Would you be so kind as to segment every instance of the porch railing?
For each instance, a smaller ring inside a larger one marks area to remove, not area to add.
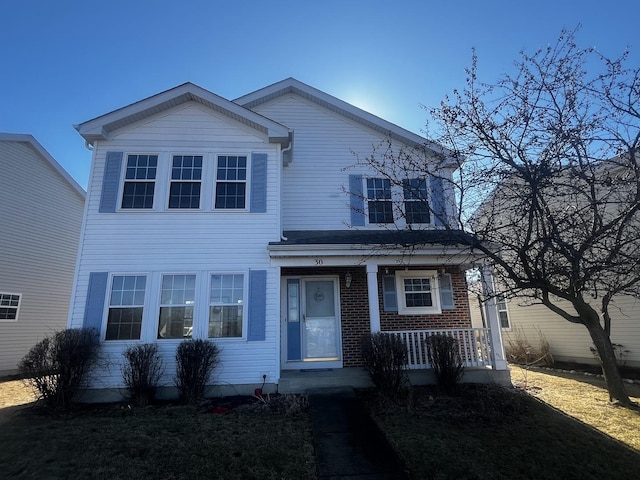
[[[426,349],[425,340],[430,336],[438,334],[450,336],[457,340],[459,352],[465,367],[482,367],[491,366],[491,342],[489,329],[481,328],[471,328],[469,329],[414,330],[388,331],[384,332],[395,334],[401,337],[406,345],[408,350],[408,369],[424,369],[431,368],[429,363]]]

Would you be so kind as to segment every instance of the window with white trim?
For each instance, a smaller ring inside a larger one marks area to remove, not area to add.
[[[366,194],[368,217],[369,224],[380,224],[393,223],[393,205],[392,201],[390,180],[385,178],[366,178]]]
[[[174,155],[172,161],[171,176],[168,209],[200,209],[201,181],[202,177],[203,155]]]
[[[152,209],[154,196],[156,175],[157,171],[158,155],[140,154],[127,155],[127,162],[125,173],[121,207],[123,209]]]
[[[18,316],[21,298],[21,294],[16,294],[0,292],[0,321],[18,321]]]
[[[440,314],[441,310],[438,292],[437,271],[425,270],[396,271],[396,284],[398,295],[398,314]]]
[[[146,276],[142,275],[114,275],[112,280],[105,340],[136,340],[140,339],[144,305],[146,286]]]
[[[196,276],[187,274],[168,274],[162,276],[162,280],[158,329],[158,339],[179,339],[192,338],[195,301],[195,290]]]
[[[500,325],[502,329],[507,329],[507,330],[511,328],[506,298],[503,294],[499,294],[496,298],[496,306],[498,318]]]
[[[208,334],[209,338],[235,338],[242,337],[243,333],[244,309],[244,274],[212,274],[210,280],[209,321]]]
[[[215,206],[216,209],[246,209],[247,174],[247,156],[231,155],[218,155],[217,160]]]
[[[406,224],[427,224],[431,223],[430,212],[428,202],[428,197],[427,182],[425,178],[403,179],[403,192]]]

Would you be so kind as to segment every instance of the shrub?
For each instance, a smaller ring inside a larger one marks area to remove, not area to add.
[[[143,344],[129,347],[123,354],[125,361],[122,368],[123,378],[124,382],[128,389],[134,402],[140,406],[144,406],[154,401],[157,388],[161,377],[164,371],[163,362],[158,353],[158,349],[156,344]]]
[[[538,365],[552,366],[554,363],[549,344],[541,330],[537,329],[538,341],[538,347],[533,347],[526,337],[523,328],[517,328],[505,336],[506,338],[505,353],[508,361],[525,366]]]
[[[361,352],[365,368],[378,391],[387,398],[398,399],[406,393],[407,379],[406,368],[408,355],[407,348],[398,335],[381,332],[376,332],[362,337]]]
[[[217,346],[209,341],[197,339],[198,340],[187,340],[183,342],[178,346],[176,354],[177,368],[177,373],[175,381],[178,388],[181,400],[187,403],[194,403],[203,396],[204,389],[214,369],[219,361],[219,350]]]
[[[96,359],[99,351],[99,344],[97,340],[97,332],[93,329],[67,329],[55,333],[51,336],[44,339],[31,348],[19,363],[18,368],[20,375],[24,377],[24,381],[36,391],[47,406],[67,409],[71,406],[73,398],[85,380],[86,376]]]
[[[428,358],[431,365],[435,373],[438,386],[447,392],[453,391],[464,373],[464,366],[458,350],[458,343],[456,339],[450,336],[441,334],[436,334],[428,337],[425,342]]]

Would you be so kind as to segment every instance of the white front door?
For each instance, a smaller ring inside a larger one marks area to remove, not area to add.
[[[339,360],[339,326],[337,320],[336,282],[332,279],[310,279],[302,281],[304,298],[303,323],[303,360],[308,361]]]

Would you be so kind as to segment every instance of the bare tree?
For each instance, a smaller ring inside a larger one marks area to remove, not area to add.
[[[493,84],[479,82],[476,52],[468,72],[466,88],[444,99],[440,106],[429,110],[440,132],[431,139],[451,150],[444,163],[458,162],[456,176],[443,175],[423,153],[429,149],[394,152],[392,148],[379,150],[363,161],[381,175],[387,172],[392,183],[403,187],[406,196],[412,196],[406,178],[440,176],[448,188],[456,190],[458,210],[440,208],[425,197],[431,215],[453,235],[465,235],[460,243],[469,243],[469,233],[473,233],[472,250],[484,253],[495,273],[499,295],[528,297],[532,303],[541,303],[568,322],[585,325],[597,350],[612,402],[631,404],[617,366],[610,338],[611,318],[608,311],[616,294],[640,295],[640,167],[637,159],[640,136],[640,68],[626,68],[627,53],[612,61],[591,48],[579,48],[575,42],[575,31],[563,31],[556,44],[529,54],[522,52],[513,75],[508,75]],[[407,215],[400,203],[395,213]]]

